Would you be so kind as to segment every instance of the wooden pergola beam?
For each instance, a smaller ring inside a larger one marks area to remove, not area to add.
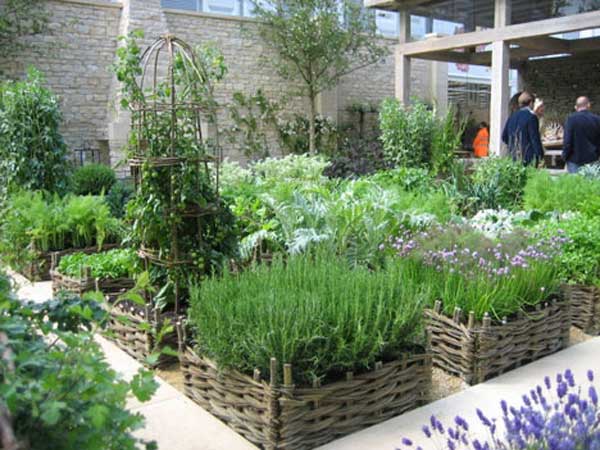
[[[511,44],[516,44],[523,48],[541,51],[549,51],[549,53],[565,53],[571,50],[570,42],[567,40],[545,36],[539,36],[539,37],[511,40]]]
[[[582,53],[587,52],[600,51],[600,36],[593,37],[573,40],[567,41],[569,44],[569,53]]]
[[[600,11],[594,11],[570,16],[514,25],[444,37],[433,38],[421,41],[407,43],[402,45],[401,53],[407,56],[421,56],[427,53],[451,50],[488,44],[492,42],[511,41],[550,35],[600,27]]]
[[[453,63],[486,66],[491,66],[492,58],[492,51],[472,52],[461,52],[452,50],[448,51],[432,52],[419,55],[418,58],[428,60],[448,62]],[[514,48],[510,50],[510,68],[517,68],[531,56],[543,56],[557,53],[557,51],[549,49],[543,50],[533,50],[525,48]]]
[[[431,0],[364,0],[364,6],[368,8],[374,8],[388,10],[406,10],[426,3]]]

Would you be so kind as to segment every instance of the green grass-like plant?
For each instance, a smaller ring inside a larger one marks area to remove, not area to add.
[[[530,210],[535,209],[545,212],[557,211],[562,212],[573,211],[582,213],[589,216],[595,216],[600,215],[600,179],[589,178],[567,174],[554,177],[545,171],[537,171],[532,173],[525,187],[524,198],[525,208]]]
[[[240,274],[226,273],[219,279],[211,279],[191,288],[189,322],[195,334],[197,349],[200,353],[214,360],[222,367],[234,368],[249,375],[257,367],[264,376],[268,376],[270,360],[273,356],[281,363],[292,363],[294,381],[302,386],[316,379],[327,381],[337,378],[346,371],[362,371],[372,368],[376,361],[394,359],[421,341],[421,299],[418,286],[410,282],[412,265],[397,265],[386,271],[373,272],[362,268],[350,269],[345,260],[321,253],[315,256],[307,255],[292,256],[285,262],[277,259],[271,267],[259,266]]]

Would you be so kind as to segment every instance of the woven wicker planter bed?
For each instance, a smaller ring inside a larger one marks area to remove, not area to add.
[[[167,346],[175,351],[177,347],[177,335],[174,325],[177,317],[171,312],[159,312],[151,310],[150,306],[141,307],[126,301],[122,301],[113,305],[110,309],[110,317],[105,336],[128,354],[140,362],[146,364],[146,358],[160,349]],[[167,321],[173,325],[173,330],[165,335],[159,344],[155,343],[155,330],[159,330]],[[177,362],[177,357],[161,353],[154,367],[162,367]]]
[[[600,335],[600,288],[593,286],[576,284],[574,285],[564,285],[563,290],[565,297],[569,299],[572,325],[582,330],[584,333],[592,335]]]
[[[428,339],[434,365],[450,373],[460,377],[469,384],[476,384],[499,375],[524,364],[541,358],[564,348],[568,344],[570,327],[569,306],[567,299],[555,299],[500,323],[493,323],[490,317],[486,315],[482,321],[476,321],[472,313],[466,319],[458,308],[452,318],[442,314],[441,302],[436,302],[434,309],[425,310]]]
[[[129,278],[105,279],[92,278],[89,274],[89,272],[84,269],[81,277],[77,278],[67,276],[55,270],[51,270],[50,274],[52,282],[52,289],[55,294],[60,291],[66,291],[81,295],[87,292],[94,291],[100,291],[107,297],[113,301],[121,294],[134,287],[135,283],[133,279]]]
[[[177,338],[175,330],[167,334],[159,345],[155,344],[155,334],[151,331],[158,329],[168,319],[171,323],[175,322],[175,316],[171,313],[155,314],[148,308],[134,305],[127,301],[117,301],[118,297],[128,290],[134,287],[135,281],[129,278],[107,279],[93,279],[85,270],[82,278],[70,278],[53,269],[51,272],[53,292],[66,291],[75,293],[80,295],[90,291],[101,291],[110,306],[108,309],[110,316],[106,330],[105,337],[112,341],[121,349],[142,363],[146,363],[146,358],[161,347],[168,346],[175,350],[177,346]],[[175,356],[161,354],[155,366],[159,367],[167,365],[177,361]]]
[[[356,431],[382,422],[427,402],[431,383],[431,357],[427,354],[405,355],[402,360],[385,363],[378,363],[373,371],[356,375],[348,373],[345,380],[320,386],[298,388],[292,385],[292,366],[285,364],[283,370],[283,386],[277,383],[278,365],[276,359],[271,361],[270,382],[263,381],[260,372],[256,371],[253,377],[235,371],[221,370],[211,361],[199,355],[180,340],[180,363],[184,378],[184,392],[190,398],[244,437],[261,448],[270,449],[311,449]]]
[[[20,273],[30,281],[47,281],[51,280],[50,272],[52,268],[52,262],[54,257],[57,265],[63,256],[69,255],[75,253],[81,253],[90,254],[102,252],[120,247],[118,244],[105,244],[100,247],[96,246],[81,248],[72,248],[60,251],[42,252],[38,252],[38,256],[37,259],[23,269]]]

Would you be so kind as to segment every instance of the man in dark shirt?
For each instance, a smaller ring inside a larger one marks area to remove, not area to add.
[[[582,96],[577,99],[575,107],[576,112],[569,116],[564,127],[563,158],[566,161],[568,173],[577,173],[580,167],[598,160],[600,156],[600,117],[590,112],[591,103],[587,97]]]
[[[544,152],[539,131],[539,120],[533,110],[534,97],[529,92],[523,91],[519,97],[518,101],[520,109],[513,113],[506,123],[502,135],[502,140],[508,147],[510,155],[516,160],[521,159],[526,166],[532,163],[537,166],[538,161],[543,158]]]

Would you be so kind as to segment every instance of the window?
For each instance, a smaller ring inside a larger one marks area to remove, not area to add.
[[[193,11],[198,11],[198,0],[162,0],[161,5],[164,8],[177,9]]]
[[[239,7],[241,6],[239,0],[204,0],[204,11],[214,13],[229,15],[239,15],[240,13]]]
[[[241,15],[243,6],[252,7],[252,2],[247,0],[161,0],[161,7],[166,8],[219,14],[228,15]]]
[[[384,36],[389,37],[393,37],[398,36],[398,13],[381,10],[375,10],[376,24],[378,32]]]

